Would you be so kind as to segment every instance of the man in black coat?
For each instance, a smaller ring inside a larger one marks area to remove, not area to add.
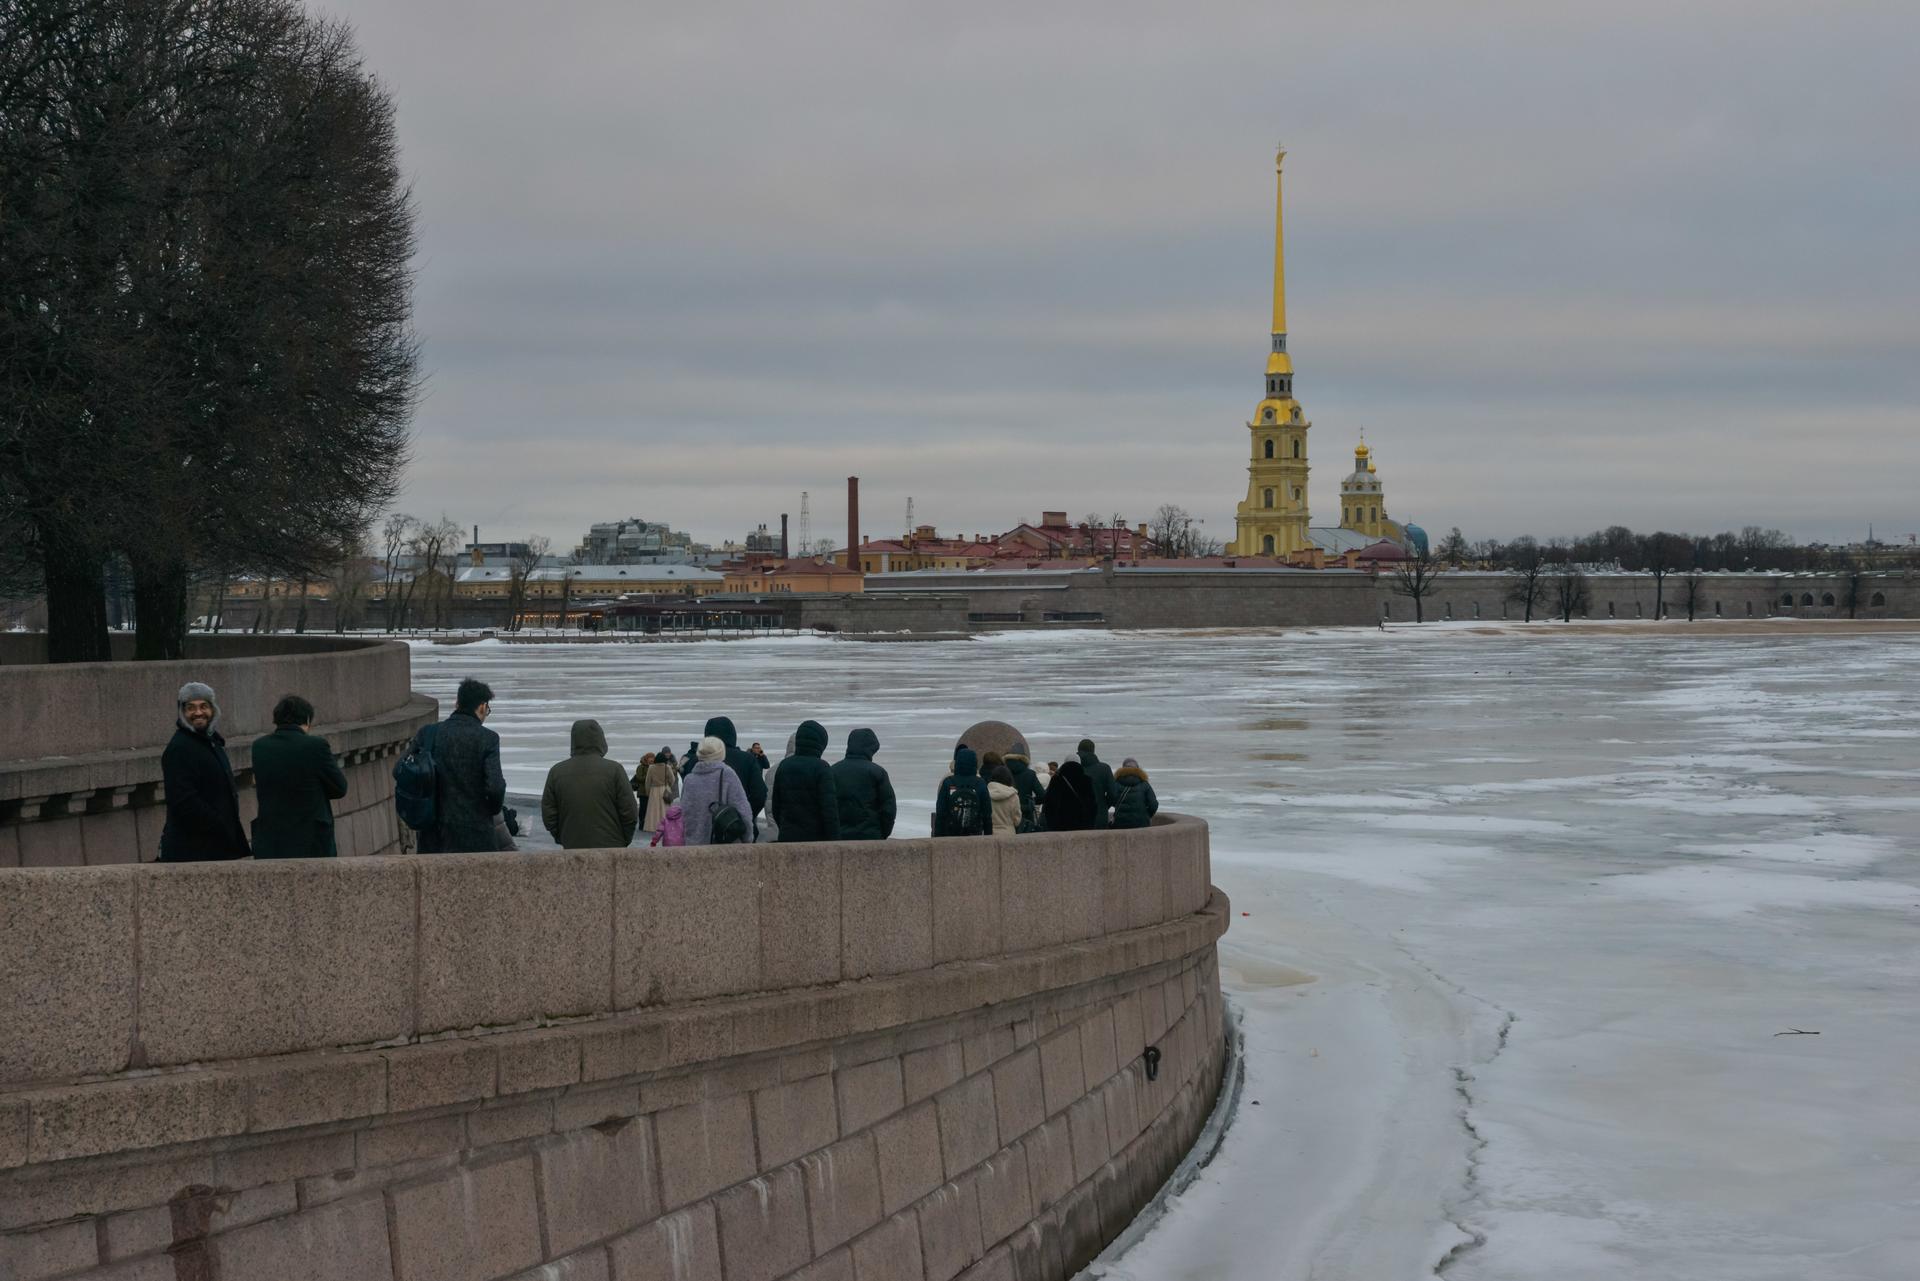
[[[730,718],[722,716],[711,718],[706,724],[703,734],[721,739],[726,748],[725,763],[733,770],[745,789],[752,812],[753,834],[758,835],[758,818],[764,810],[767,799],[767,788],[764,772],[749,751],[738,746],[737,732]]]
[[[972,749],[962,746],[955,751],[954,771],[942,781],[936,803],[932,833],[934,837],[991,835],[991,799],[985,780],[979,777],[977,756]]]
[[[204,683],[188,682],[178,691],[176,731],[161,757],[167,816],[160,840],[160,862],[215,861],[245,858],[250,852],[240,818],[232,767],[218,728],[219,712],[214,691]]]
[[[493,819],[504,807],[505,783],[501,766],[498,734],[484,727],[494,692],[483,682],[473,678],[462,679],[456,693],[456,710],[444,721],[421,732],[432,736],[430,752],[435,766],[435,826],[420,833],[421,852],[484,852],[500,848]]]
[[[780,762],[774,774],[771,816],[777,829],[779,842],[828,841],[841,838],[840,807],[831,767],[821,758],[829,740],[828,732],[816,721],[806,720],[798,727],[795,737],[795,751]]]
[[[830,767],[839,805],[840,840],[881,840],[890,836],[897,817],[896,797],[887,771],[872,760],[880,746],[877,736],[870,728],[859,728],[850,733],[844,759]]]
[[[310,732],[316,713],[311,703],[298,695],[287,695],[273,708],[274,732],[254,740],[252,759],[259,813],[252,826],[255,858],[335,857],[337,853],[331,801],[346,796],[347,780],[326,739]]]
[[[1112,769],[1097,758],[1095,743],[1089,738],[1084,738],[1078,743],[1077,754],[1091,788],[1093,805],[1092,826],[1096,831],[1110,826],[1109,817],[1115,798],[1114,776]]]

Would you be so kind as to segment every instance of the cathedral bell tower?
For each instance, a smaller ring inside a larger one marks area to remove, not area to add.
[[[1235,538],[1229,548],[1230,553],[1243,556],[1269,555],[1283,558],[1312,546],[1309,536],[1307,435],[1310,426],[1293,394],[1293,372],[1287,346],[1285,312],[1282,168],[1286,152],[1281,148],[1276,157],[1276,208],[1271,349],[1267,364],[1265,395],[1248,424],[1251,442],[1247,498],[1237,506]]]

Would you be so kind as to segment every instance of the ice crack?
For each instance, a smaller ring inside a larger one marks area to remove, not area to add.
[[[1486,1244],[1488,1235],[1465,1219],[1464,1209],[1479,1196],[1482,1158],[1489,1141],[1474,1122],[1473,1109],[1476,1102],[1471,1087],[1475,1080],[1473,1071],[1456,1066],[1453,1070],[1455,1091],[1459,1101],[1456,1117],[1468,1139],[1467,1161],[1459,1205],[1448,1220],[1464,1238],[1449,1248],[1433,1266],[1434,1276],[1444,1276],[1458,1262]],[[1505,1049],[1517,1018],[1511,1011],[1502,1011],[1503,1017],[1496,1033],[1494,1050],[1483,1062],[1490,1063]]]

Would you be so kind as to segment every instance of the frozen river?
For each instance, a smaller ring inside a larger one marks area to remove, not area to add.
[[[511,790],[536,794],[576,715],[597,716],[623,763],[666,743],[682,751],[709,715],[724,713],[776,755],[801,718],[829,726],[836,760],[850,728],[872,726],[903,801],[902,833],[925,833],[932,794],[957,732],[990,715],[1022,727],[1040,758],[1062,759],[1086,733],[1110,762],[1137,755],[1166,805],[1210,821],[1215,879],[1234,900],[1221,972],[1246,1021],[1249,1085],[1220,1157],[1112,1275],[1154,1281],[1176,1278],[1607,1278],[1823,1281],[1920,1276],[1920,635],[1712,637],[1559,634],[1434,626],[1389,632],[1048,634],[934,644],[862,644],[804,639],[689,645],[416,648],[415,685],[446,700],[464,673],[492,683]]]

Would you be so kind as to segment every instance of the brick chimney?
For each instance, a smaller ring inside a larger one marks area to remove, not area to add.
[[[846,556],[846,567],[856,570],[859,568],[859,477],[849,477],[847,481],[847,530],[848,546]]]
[[[785,561],[790,557],[789,544],[789,513],[781,513],[780,558]]]

